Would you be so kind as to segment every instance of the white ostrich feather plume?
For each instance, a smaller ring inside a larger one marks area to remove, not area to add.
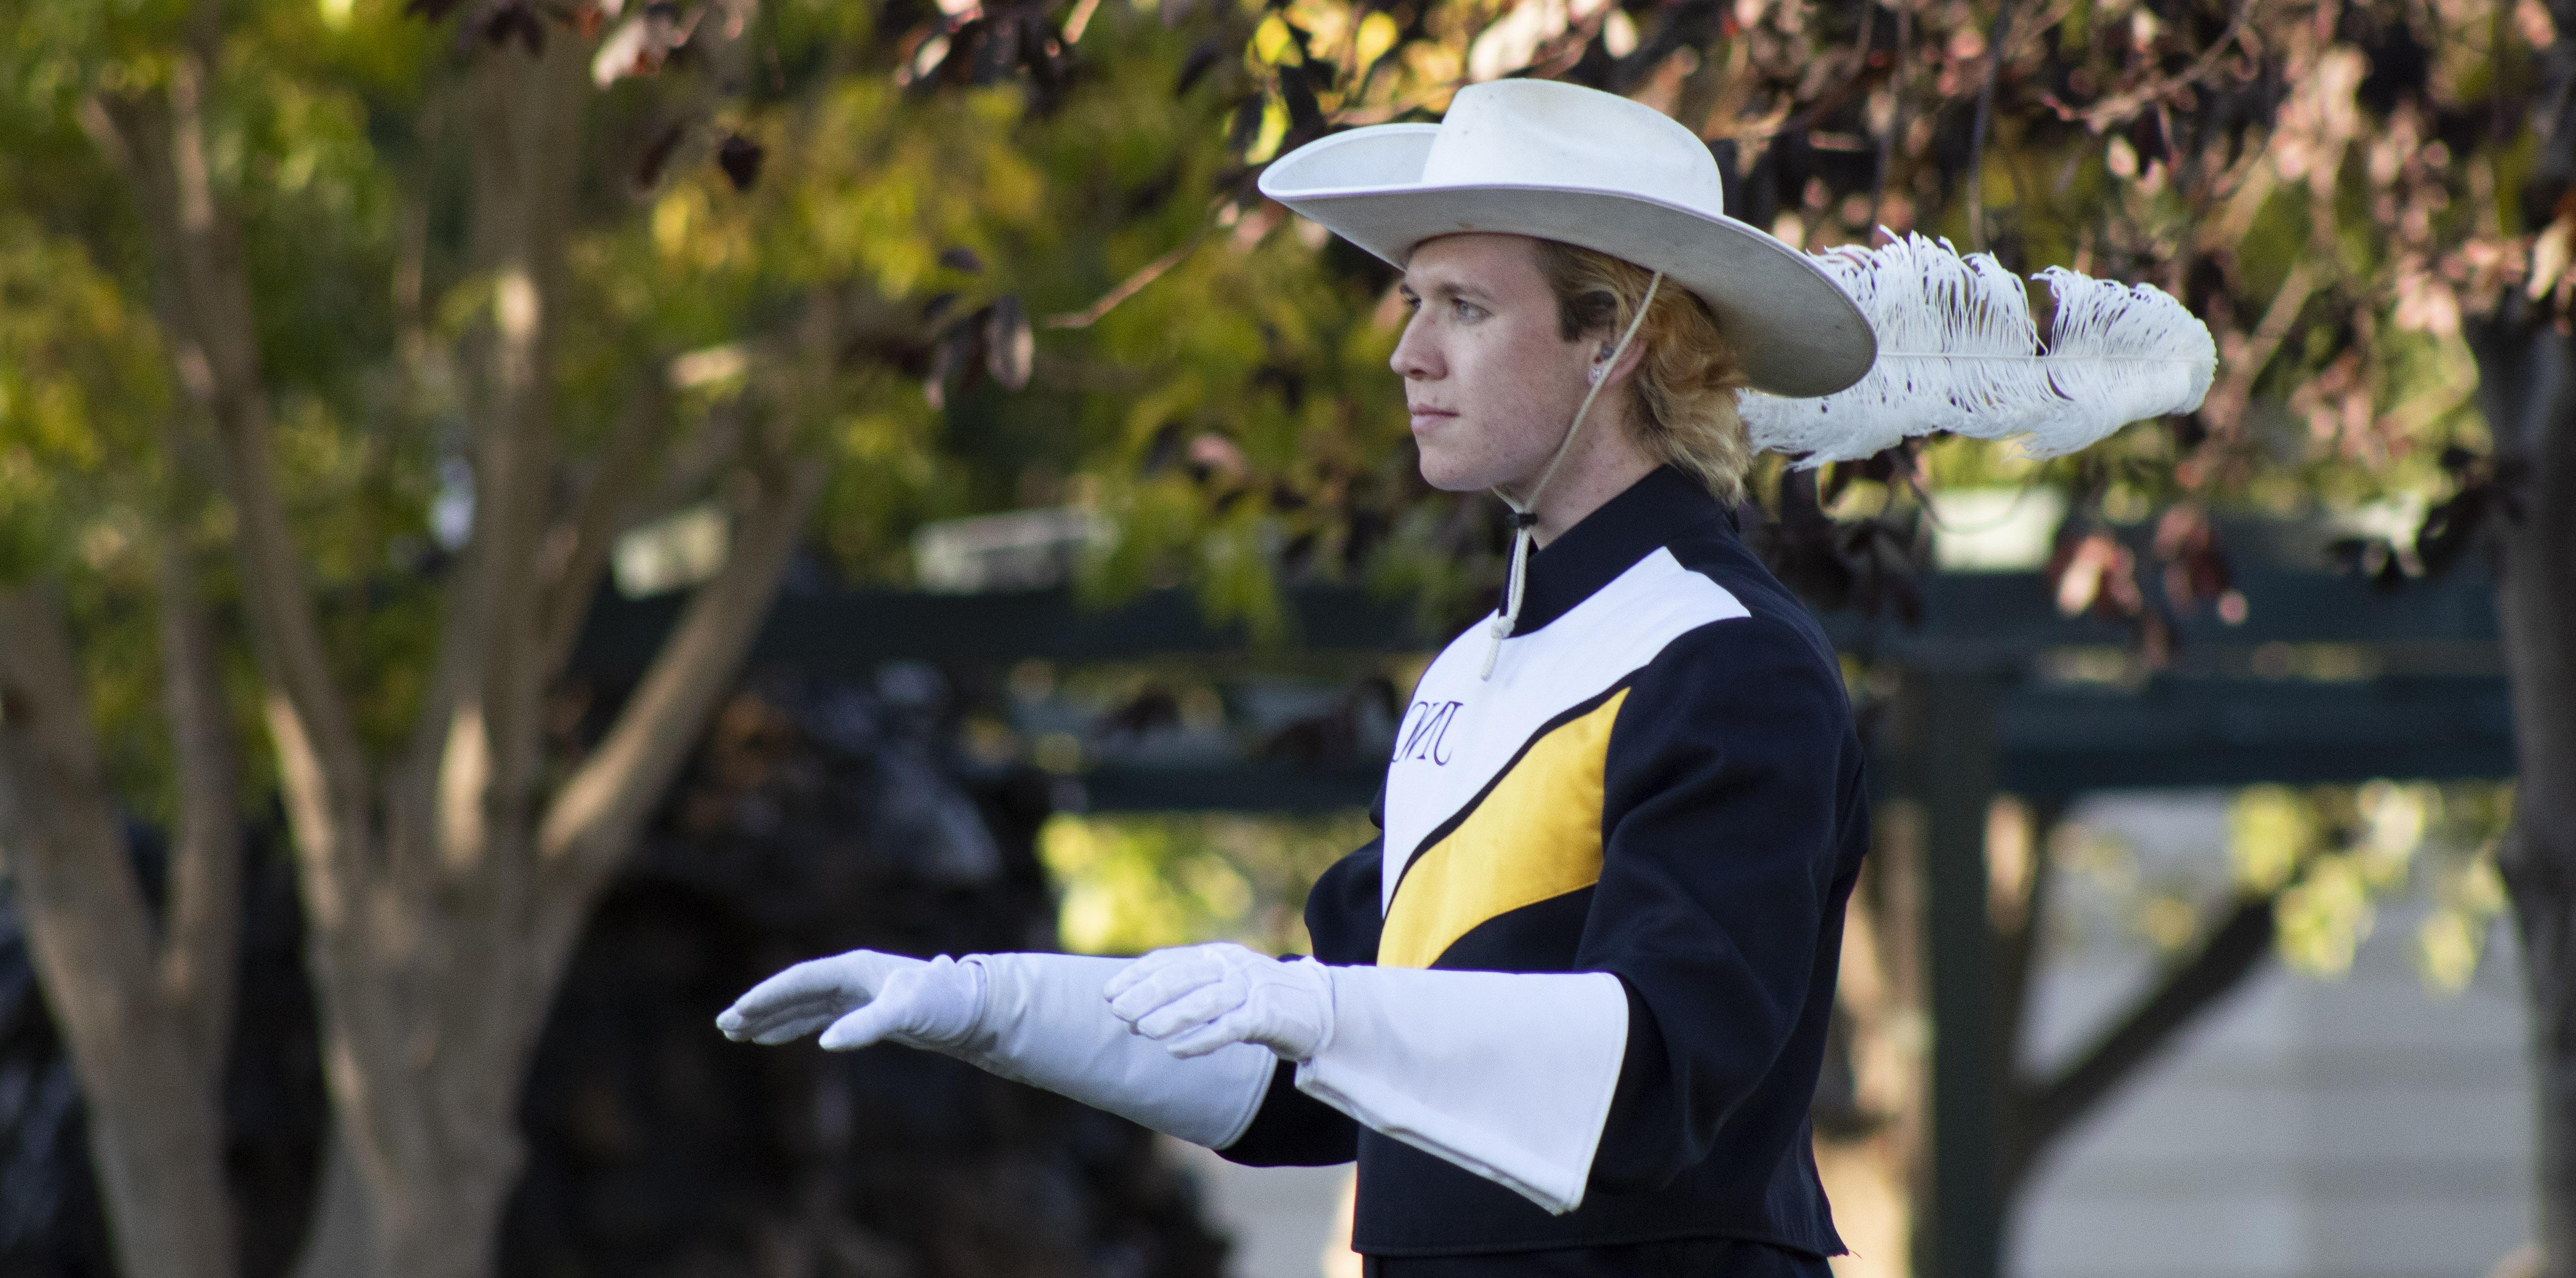
[[[1755,447],[1805,456],[1801,468],[1868,457],[1909,437],[1942,430],[1984,439],[2015,439],[2030,457],[2054,457],[2084,448],[2132,421],[2197,408],[2211,385],[2216,353],[2208,329],[2174,298],[2151,285],[2097,280],[2057,267],[2039,272],[2056,299],[2051,337],[2040,342],[2022,281],[1988,254],[1961,255],[1949,242],[1914,234],[1874,250],[1849,246],[1811,255],[1858,304],[1877,335],[1878,355],[1872,370],[1851,388],[1820,398],[1783,398],[1747,391],[1740,405]]]

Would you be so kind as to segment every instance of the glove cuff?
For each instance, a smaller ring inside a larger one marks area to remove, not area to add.
[[[1274,1045],[1273,1049],[1279,1058],[1293,1064],[1302,1065],[1329,1050],[1335,1036],[1338,1018],[1339,985],[1334,968],[1309,956],[1289,960],[1287,965],[1297,970],[1297,980],[1308,987],[1313,1011],[1312,1041],[1293,1045],[1303,1050],[1294,1054],[1288,1049]]]
[[[955,1048],[939,1050],[1011,1080],[1045,1088],[1159,1131],[1210,1148],[1224,1148],[1247,1128],[1276,1071],[1276,1059],[1266,1047],[1238,1043],[1193,1060],[1174,1059],[1160,1044],[1135,1034],[1110,1011],[1103,987],[1128,960],[1042,953],[972,955],[961,962],[984,978],[975,1031]]]

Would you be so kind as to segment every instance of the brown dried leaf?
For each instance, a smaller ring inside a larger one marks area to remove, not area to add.
[[[757,181],[765,156],[765,148],[760,144],[737,133],[729,133],[718,149],[716,161],[738,192],[747,192]]]

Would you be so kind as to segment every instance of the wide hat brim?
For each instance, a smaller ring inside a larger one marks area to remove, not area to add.
[[[1514,183],[1423,184],[1419,179],[1436,125],[1379,125],[1353,130],[1313,142],[1270,166],[1259,182],[1264,194],[1401,269],[1421,242],[1450,233],[1505,233],[1560,241],[1601,252],[1663,273],[1705,302],[1738,355],[1752,389],[1782,397],[1815,397],[1845,389],[1867,374],[1876,356],[1875,334],[1855,302],[1806,256],[1775,237],[1739,220],[1628,192]]]

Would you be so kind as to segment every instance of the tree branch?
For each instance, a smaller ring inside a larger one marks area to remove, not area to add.
[[[2171,1043],[2181,1029],[2234,989],[2259,965],[2273,944],[2275,894],[2243,899],[2187,960],[2169,969],[2156,986],[2062,1070],[2037,1085],[2022,1084],[2014,1087],[2016,1122],[2011,1124],[2003,1168],[2007,1185],[2019,1183],[2035,1164],[2038,1156],[2122,1082]]]
[[[1904,71],[1911,42],[1911,10],[1899,5],[1896,10],[1896,37],[1887,89],[1890,100],[1889,121],[1876,139],[1876,165],[1873,174],[1866,231],[1880,226],[1888,176],[1891,171],[1897,142],[1906,129]]]
[[[2253,385],[2295,327],[2298,316],[2314,291],[2317,277],[2304,259],[2290,269],[2279,290],[2243,346],[2229,362],[2225,378],[2207,395],[2202,412],[2205,417],[2226,426],[2235,426],[2250,398]]]
[[[551,876],[575,884],[575,892],[549,894],[550,909],[558,899],[572,907],[571,915],[550,920],[543,940],[549,950],[566,944],[587,908],[590,895],[623,854],[662,791],[676,774],[708,717],[736,676],[741,661],[768,612],[790,556],[824,484],[820,467],[798,466],[774,455],[761,469],[762,496],[738,522],[727,566],[694,593],[673,632],[601,743],[559,789],[540,826],[538,848]]]
[[[57,1012],[72,1022],[129,1020],[152,1014],[155,984],[150,973],[151,926],[142,893],[104,787],[80,681],[58,606],[40,587],[0,592],[0,767],[6,767],[8,795],[0,803],[0,840],[5,840],[29,914],[76,920],[82,935],[62,942],[80,955],[80,969],[59,986],[48,982],[58,1001],[70,1003],[75,991],[92,990],[100,1000],[96,1006],[65,1007]]]
[[[616,540],[640,505],[641,482],[666,431],[671,403],[668,379],[658,363],[622,410],[575,513],[549,535],[543,575],[547,583],[539,665],[548,683],[563,670],[590,610]]]
[[[165,528],[158,547],[160,590],[159,626],[165,689],[178,773],[178,828],[172,844],[159,975],[163,998],[178,1016],[202,1063],[219,1069],[230,1034],[240,909],[242,830],[236,803],[240,772],[213,635],[194,587],[194,566],[179,535]]]
[[[81,120],[108,158],[120,164],[161,261],[155,302],[181,386],[212,423],[222,452],[221,479],[237,519],[236,549],[243,573],[254,648],[271,689],[269,716],[298,833],[314,874],[338,876],[366,871],[351,860],[367,808],[366,766],[347,701],[330,670],[313,604],[273,474],[250,291],[236,227],[215,193],[203,134],[203,91],[212,37],[205,31],[211,7],[199,8],[198,50],[173,61],[166,95],[155,99],[96,98],[84,104]]]
[[[1050,316],[1041,321],[1042,326],[1051,329],[1072,329],[1087,328],[1192,255],[1205,241],[1216,225],[1220,213],[1240,196],[1250,179],[1249,175],[1215,195],[1196,226],[1182,243],[1139,268],[1083,310]]]
[[[1049,316],[1041,323],[1049,329],[1085,329],[1096,323],[1111,310],[1149,285],[1194,253],[1205,240],[1214,222],[1211,218],[1203,221],[1183,243],[1144,265],[1083,310]]]
[[[475,502],[469,539],[444,592],[440,632],[420,709],[386,783],[393,878],[409,892],[492,865],[493,836],[527,821],[539,782],[541,612],[539,556],[546,528],[555,466],[553,338],[563,291],[565,230],[579,167],[581,73],[578,41],[549,41],[541,57],[478,57],[465,87],[463,118],[472,138],[471,258],[492,282],[492,303],[472,367],[473,432],[469,444]]]
[[[673,512],[694,500],[709,481],[743,454],[747,431],[743,401],[737,399],[713,405],[699,428],[674,447],[663,467],[659,480],[627,516],[632,523],[647,523]]]
[[[2150,76],[2148,82],[2081,107],[2070,106],[2047,94],[2042,100],[2056,112],[2061,120],[2083,122],[2089,131],[2098,134],[2130,117],[2143,107],[2199,82],[2216,70],[2219,58],[2239,39],[2251,16],[2257,0],[2239,0],[2226,28],[2183,72],[2168,76]]]
[[[474,446],[476,510],[465,566],[447,602],[451,620],[439,664],[459,700],[427,708],[440,721],[438,855],[449,871],[480,863],[494,822],[516,829],[533,814],[541,778],[544,601],[537,559],[548,526],[556,459],[553,351],[565,292],[567,224],[578,179],[583,61],[576,41],[550,41],[541,56],[477,58],[473,86],[475,258],[495,282],[492,324],[481,370],[482,396]]]
[[[1999,0],[1988,41],[1987,61],[1973,112],[1966,183],[1969,249],[1974,253],[1988,248],[1985,219],[1982,180],[1984,155],[2000,69],[2007,54],[2007,41],[2011,31],[2012,0]]]

